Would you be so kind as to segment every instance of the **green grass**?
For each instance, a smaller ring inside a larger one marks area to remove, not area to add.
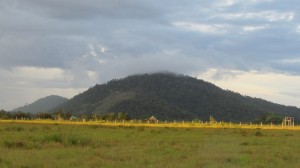
[[[300,131],[286,130],[239,129],[189,128],[172,128],[124,127],[120,126],[116,127],[108,127],[92,125],[61,125],[6,123],[0,123],[0,167],[26,168],[63,167],[137,167],[180,167],[184,168],[189,167],[247,167],[251,168],[280,167],[299,167],[300,163]]]

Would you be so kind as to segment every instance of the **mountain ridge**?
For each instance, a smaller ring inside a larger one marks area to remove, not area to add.
[[[253,98],[248,96],[242,96],[241,94],[222,89],[211,83],[198,79],[178,74],[170,73],[155,73],[151,74],[146,74],[134,75],[119,79],[115,79],[101,85],[97,85],[78,95],[52,110],[53,111],[60,109],[66,112],[70,112],[76,115],[86,114],[85,115],[114,113],[121,112],[127,113],[133,118],[141,119],[149,117],[153,115],[162,120],[189,120],[193,119],[208,120],[209,116],[213,116],[220,121],[255,121],[257,118],[266,113],[273,113],[282,117],[287,116],[293,116],[297,119],[300,119],[300,109],[294,107],[281,105],[257,98]]]
[[[68,100],[67,98],[60,96],[55,95],[51,95],[39,99],[35,101],[34,102],[24,106],[16,108],[17,109],[11,110],[14,111],[18,111],[31,113],[46,112],[58,106]]]

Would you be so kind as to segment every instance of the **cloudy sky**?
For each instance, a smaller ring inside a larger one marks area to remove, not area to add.
[[[281,1],[276,0],[141,0],[0,0],[0,109],[9,110],[49,95],[60,95],[70,98],[75,95],[98,83],[102,83],[112,79],[124,77],[131,74],[162,71],[169,71],[192,76],[209,81],[225,89],[233,90],[242,94],[266,99],[278,103],[300,107],[300,1],[292,0]]]

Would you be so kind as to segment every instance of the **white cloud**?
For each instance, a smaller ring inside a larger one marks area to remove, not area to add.
[[[300,64],[300,58],[296,58],[292,59],[284,59],[273,61],[277,63],[294,64]]]
[[[218,1],[213,3],[213,6],[219,8],[221,7],[222,8],[230,7],[234,5],[243,5],[247,6],[251,5],[256,4],[267,2],[271,2],[274,0],[245,0],[247,1],[243,0],[218,0]]]
[[[243,27],[243,31],[248,32],[253,32],[263,30],[269,27],[269,25],[263,25],[261,26],[245,26]]]
[[[99,80],[98,79],[97,73],[94,71],[87,71],[88,76],[90,80],[95,81]]]
[[[108,48],[102,45],[97,44],[93,44],[89,43],[88,46],[88,51],[89,49],[88,53],[83,55],[82,57],[86,59],[88,59],[88,57],[93,57],[93,59],[94,59],[100,64],[105,64],[108,62],[104,59],[104,55],[107,54]]]
[[[266,20],[270,22],[283,21],[291,21],[293,20],[295,16],[294,12],[281,12],[275,11],[270,10],[270,11],[252,12],[248,12],[230,13],[224,13],[216,15],[215,14],[212,18],[216,17],[221,18],[232,20],[243,19],[241,20],[250,19],[261,19]]]
[[[236,0],[221,0],[213,4],[213,6],[220,7],[226,7],[234,5],[236,2]]]
[[[210,69],[203,73],[200,73],[197,77],[211,82],[221,87],[221,88],[230,90],[246,95],[254,97],[262,98],[276,103],[288,105],[299,105],[300,97],[300,76],[293,76],[285,74],[280,73],[268,72],[263,73],[256,71],[252,71],[248,72],[244,71],[226,69],[228,70]],[[223,73],[222,78],[215,78],[219,73]]]
[[[31,67],[16,67],[10,70],[0,69],[0,76],[1,80],[0,87],[0,94],[6,96],[0,96],[0,109],[12,110],[12,109],[17,107],[22,106],[26,103],[30,103],[40,98],[51,95],[57,95],[64,96],[70,98],[75,95],[87,89],[85,88],[73,88],[71,83],[73,79],[73,76],[64,70],[60,68],[53,68]]]
[[[300,26],[299,24],[296,28],[296,30],[299,34],[300,32]]]
[[[12,72],[10,73],[12,77],[21,78],[31,79],[40,80],[57,80],[66,79],[67,75],[63,69],[59,68],[53,68],[35,67],[30,67],[26,66],[24,67],[18,67],[14,68]]]
[[[190,22],[175,22],[174,25],[181,28],[192,31],[196,31],[206,33],[210,33],[217,34],[221,33],[222,34],[227,32],[229,28],[229,26],[228,25],[220,24],[202,24]]]

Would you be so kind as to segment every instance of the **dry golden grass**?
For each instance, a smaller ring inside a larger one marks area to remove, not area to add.
[[[262,129],[283,130],[300,130],[300,126],[299,125],[291,126],[290,127],[286,126],[270,124],[263,124],[241,123],[217,123],[211,124],[207,123],[191,122],[182,122],[184,121],[178,122],[179,121],[173,122],[165,122],[151,123],[136,121],[87,121],[89,122],[76,121],[60,120],[62,121],[54,120],[0,120],[0,123],[18,123],[39,124],[52,124],[73,125],[93,125],[106,126],[110,126],[114,127],[116,126],[143,127],[156,127],[161,128],[165,127],[178,128],[231,128],[252,129]]]

